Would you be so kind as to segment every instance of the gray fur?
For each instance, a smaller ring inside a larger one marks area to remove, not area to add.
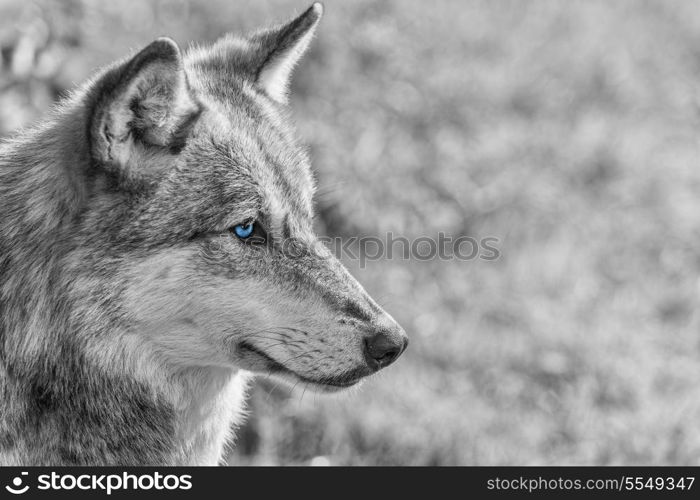
[[[40,124],[0,144],[0,465],[138,465],[209,464],[219,462],[230,430],[239,422],[249,372],[271,373],[287,380],[300,380],[324,391],[348,385],[371,373],[362,354],[364,338],[378,331],[405,345],[403,332],[331,255],[309,252],[293,259],[278,249],[282,237],[293,237],[303,247],[313,247],[313,181],[307,156],[286,120],[286,109],[261,86],[260,73],[317,25],[321,7],[313,7],[292,22],[241,40],[228,37],[209,48],[196,48],[183,57],[174,42],[161,38],[135,56],[105,69],[63,102]],[[251,247],[234,238],[227,228],[252,216],[264,225],[269,242],[264,248]]]

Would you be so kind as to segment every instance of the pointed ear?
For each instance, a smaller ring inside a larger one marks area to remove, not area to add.
[[[262,50],[263,57],[255,75],[256,83],[269,97],[280,103],[286,103],[289,83],[294,68],[306,51],[313,36],[323,13],[323,7],[321,3],[315,3],[298,17],[286,24],[276,28],[253,35],[249,40],[251,44],[259,46]]]
[[[190,129],[200,112],[200,106],[190,93],[180,51],[175,42],[167,38],[160,38],[150,44],[125,63],[107,72],[99,81],[94,90],[95,98],[90,127],[92,156],[123,179],[134,180],[150,176],[167,164],[167,157],[182,149]]]

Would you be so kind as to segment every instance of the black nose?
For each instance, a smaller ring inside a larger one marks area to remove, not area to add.
[[[401,331],[387,330],[383,330],[365,339],[365,356],[370,367],[375,370],[381,369],[392,363],[401,355],[408,345],[408,337]]]

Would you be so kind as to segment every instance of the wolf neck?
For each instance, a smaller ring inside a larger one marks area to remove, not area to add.
[[[243,420],[246,392],[252,375],[242,370],[220,367],[182,367],[174,366],[153,353],[149,346],[142,341],[124,338],[115,342],[112,359],[99,361],[93,350],[91,356],[103,366],[129,376],[131,384],[144,386],[152,395],[152,399],[161,405],[157,413],[168,419],[169,447],[161,461],[170,465],[218,465],[224,458],[225,447],[233,438],[233,431]],[[108,343],[94,346],[104,348]],[[148,335],[137,335],[140,340]]]
[[[79,229],[76,223],[90,194],[85,177],[90,172],[82,108],[69,106],[53,121],[0,146],[0,354],[0,395],[19,404],[1,408],[0,417],[0,465],[13,464],[81,465],[114,464],[137,465],[198,464],[215,465],[219,460],[232,425],[241,414],[247,375],[233,370],[208,368],[172,370],[148,357],[146,348],[127,342],[127,337],[112,328],[114,318],[109,316],[109,302],[96,302],[100,294],[75,294],[76,283],[87,284],[95,279],[76,275],[79,267],[71,263]],[[87,298],[89,312],[78,305]]]
[[[208,465],[217,465],[225,458],[223,455],[225,444],[233,439],[234,428],[241,423],[243,415],[243,407],[249,375],[241,371],[234,372],[226,369],[191,369],[182,374],[180,394],[177,399],[179,406],[175,406],[175,441],[178,443],[171,463],[183,465],[193,464]]]
[[[231,442],[235,428],[240,424],[244,415],[244,402],[250,376],[247,372],[222,368],[189,368],[172,373],[165,379],[154,376],[148,382],[156,400],[163,399],[172,424],[169,449],[162,460],[169,465],[219,465],[225,458],[225,448],[227,443]]]
[[[149,346],[141,340],[145,335],[130,333],[122,336],[119,332],[115,331],[111,340],[90,343],[85,350],[89,363],[98,365],[101,372],[111,372],[113,377],[127,381],[128,389],[138,396],[146,393],[149,404],[144,408],[137,399],[133,402],[129,396],[119,403],[133,406],[131,410],[139,414],[130,425],[145,427],[138,433],[142,435],[155,426],[159,427],[160,449],[150,456],[142,455],[134,463],[138,464],[175,465],[218,465],[224,460],[226,444],[232,442],[234,429],[241,423],[244,416],[245,398],[251,375],[243,370],[219,367],[180,367],[174,366],[153,353]],[[104,403],[114,405],[111,397]],[[141,443],[136,441],[133,446],[140,447]]]

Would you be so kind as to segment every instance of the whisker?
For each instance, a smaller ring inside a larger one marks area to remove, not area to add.
[[[305,382],[304,386],[300,399],[299,398],[298,408],[301,408],[301,404],[305,393],[310,384],[306,383]]]

